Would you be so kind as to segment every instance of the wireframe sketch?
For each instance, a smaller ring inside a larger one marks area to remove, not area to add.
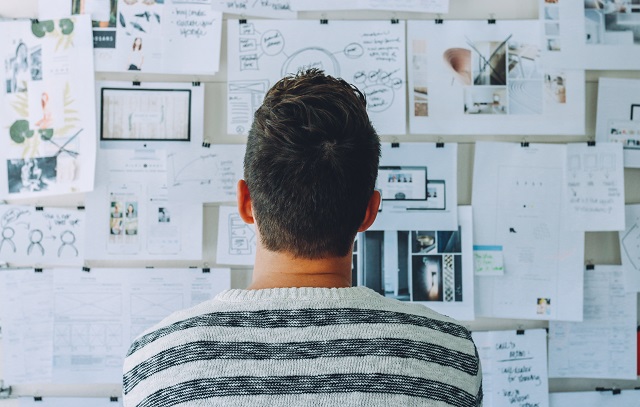
[[[148,293],[131,293],[131,315],[134,317],[151,317],[160,319],[168,315],[177,310],[184,308],[187,304],[183,304],[183,294],[170,292],[171,293]]]
[[[71,265],[82,264],[84,247],[81,241],[76,241],[76,236],[84,236],[84,213],[80,211],[55,208],[39,208],[23,206],[6,205],[0,207],[0,257],[11,263],[24,264],[34,264]]]
[[[256,239],[254,231],[242,220],[238,214],[234,213],[229,215],[228,219],[229,229],[229,255],[255,255]]]
[[[319,24],[315,21],[291,21],[274,23],[266,20],[257,20],[237,25],[233,22],[228,25],[229,73],[228,90],[228,133],[245,134],[250,126],[253,113],[261,102],[267,88],[281,77],[311,68],[317,68],[334,77],[340,77],[357,86],[367,97],[368,109],[379,133],[402,132],[403,124],[399,119],[405,108],[404,91],[405,81],[403,24],[391,24],[382,21],[342,22],[337,21],[329,26]]]

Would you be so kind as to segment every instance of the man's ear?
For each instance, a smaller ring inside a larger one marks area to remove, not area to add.
[[[239,214],[245,223],[250,224],[256,223],[253,216],[253,212],[251,198],[249,192],[248,187],[245,181],[241,179],[238,181],[237,188],[237,206]]]
[[[368,203],[364,219],[358,231],[359,232],[363,232],[369,228],[374,222],[377,216],[379,207],[381,200],[381,193],[375,189]]]

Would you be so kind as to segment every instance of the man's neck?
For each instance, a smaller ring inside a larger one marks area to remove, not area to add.
[[[287,253],[269,251],[258,245],[257,250],[252,282],[248,289],[288,288],[293,287],[315,287],[328,288],[351,287],[352,255],[312,260],[308,259],[296,258]]]

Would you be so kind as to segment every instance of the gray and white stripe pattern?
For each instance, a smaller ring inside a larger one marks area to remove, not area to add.
[[[420,305],[402,303],[382,297],[366,287],[334,289],[308,288],[247,291],[230,290],[199,306],[173,315],[137,339],[132,345],[125,362],[123,384],[125,406],[149,407],[190,406],[272,406],[326,405],[359,406],[398,405],[467,407],[482,405],[481,376],[477,354],[467,330],[454,321]]]

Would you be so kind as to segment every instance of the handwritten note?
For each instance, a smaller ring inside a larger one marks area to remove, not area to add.
[[[252,0],[217,0],[213,2],[213,8],[227,13],[231,13],[246,16],[251,16],[271,18],[280,18],[293,19],[297,18],[297,12],[291,10],[290,0],[262,0],[258,1]]]
[[[484,405],[495,407],[507,406],[524,407],[549,407],[549,401],[547,363],[546,332],[540,329],[526,331],[520,334],[514,331],[502,331],[474,332],[472,336],[476,344],[481,361],[483,378]]]
[[[449,7],[449,0],[325,0],[321,1],[313,0],[291,0],[293,10],[304,11],[352,10],[361,9],[384,10],[404,11],[434,13],[448,13]]]
[[[599,142],[595,145],[590,146],[584,143],[573,143],[567,145],[567,152],[565,198],[568,224],[572,230],[589,231],[615,231],[624,229],[624,182],[623,151],[622,144],[616,143]]]
[[[487,276],[504,275],[504,265],[503,250],[502,246],[483,246],[473,245],[474,259],[474,265],[475,275],[481,276],[483,275]]]
[[[163,25],[163,36],[166,40],[163,49],[164,53],[163,57],[164,63],[172,71],[196,73],[204,67],[217,71],[219,66],[222,19],[222,13],[211,8],[210,2],[202,4],[195,2],[187,2],[175,1],[165,9],[164,14],[169,23]],[[185,65],[185,50],[189,50],[189,62]]]

